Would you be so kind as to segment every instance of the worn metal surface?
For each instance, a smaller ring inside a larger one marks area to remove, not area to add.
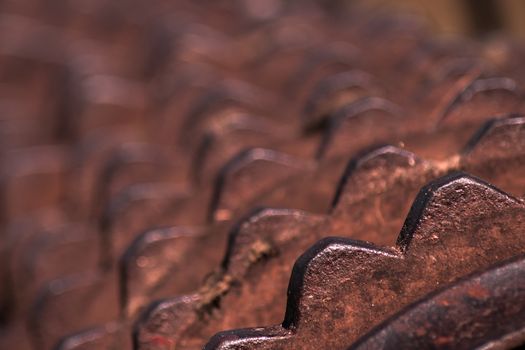
[[[520,234],[524,220],[524,201],[513,198],[486,184],[465,175],[454,174],[431,183],[421,190],[414,203],[399,235],[395,247],[381,247],[364,242],[340,238],[326,238],[318,242],[298,258],[292,271],[288,288],[288,298],[284,320],[281,326],[219,333],[208,343],[207,348],[212,349],[284,348],[289,349],[303,348],[314,349],[321,344],[328,348],[345,348],[373,326],[404,306],[420,298],[434,289],[451,282],[463,275],[486,268],[500,259],[511,257],[523,250],[523,239]]]
[[[446,288],[427,297],[422,301],[404,310],[355,344],[349,349],[444,349],[448,348],[463,349],[481,348],[486,349],[502,349],[517,348],[525,342],[525,324],[522,300],[525,292],[524,267],[525,259],[522,254],[510,261],[482,272],[465,278]]]
[[[212,2],[178,1],[104,1],[75,3],[3,2],[0,6],[0,339],[0,349],[142,349],[261,348],[346,348],[393,315],[409,323],[418,320],[405,305],[420,310],[441,295],[434,292],[475,271],[496,279],[493,264],[523,253],[525,142],[523,47],[504,36],[486,41],[438,38],[418,18],[392,13],[379,13],[355,6],[349,13],[332,13],[313,1],[260,1]],[[457,304],[465,318],[451,314],[450,324],[472,321],[487,305]],[[520,300],[490,289],[495,301],[523,306]],[[441,291],[446,294],[476,283],[473,278]],[[468,340],[456,332],[448,344],[466,346]],[[437,323],[418,336],[447,330]],[[383,324],[386,330],[401,322],[394,318]],[[369,335],[364,341],[378,343],[377,335]]]

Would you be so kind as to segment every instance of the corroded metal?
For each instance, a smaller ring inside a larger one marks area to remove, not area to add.
[[[288,298],[284,320],[281,326],[234,332],[219,333],[208,345],[208,349],[289,348],[343,348],[368,331],[372,325],[376,324],[404,306],[422,297],[437,287],[452,282],[457,278],[474,271],[486,268],[501,258],[512,257],[524,249],[515,245],[525,244],[518,233],[523,222],[523,201],[509,196],[487,184],[461,174],[454,174],[431,183],[422,189],[413,204],[394,247],[379,247],[365,242],[339,238],[326,238],[318,242],[298,258],[292,271],[288,288]]]
[[[522,254],[518,257],[492,268],[465,278],[427,297],[418,303],[407,308],[350,347],[350,349],[395,349],[399,348],[412,349],[444,349],[452,347],[456,349],[489,348],[516,348],[523,345],[525,338],[525,321],[523,316],[525,285],[525,259]]]
[[[356,5],[349,11],[328,12],[313,1],[246,1],[197,3],[193,1],[114,2],[103,0],[91,4],[7,2],[0,4],[0,228],[0,348],[25,350],[150,349],[328,348],[377,347],[394,333],[398,342],[386,341],[390,347],[430,346],[471,347],[476,340],[447,330],[453,325],[484,324],[478,340],[500,337],[492,346],[520,344],[521,294],[509,295],[509,282],[497,280],[508,273],[520,278],[523,264],[516,258],[506,265],[493,265],[523,253],[525,138],[522,64],[525,50],[501,35],[486,42],[438,38],[416,17],[376,12]],[[434,319],[428,306],[445,299],[454,305],[444,319]],[[473,302],[461,298],[481,282],[486,293]],[[509,315],[518,315],[498,334],[490,332]],[[395,327],[422,323],[416,335]]]

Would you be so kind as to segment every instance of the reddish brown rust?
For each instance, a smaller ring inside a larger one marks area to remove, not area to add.
[[[432,293],[423,300],[405,309],[354,344],[348,350],[367,349],[446,349],[452,347],[456,349],[489,348],[516,348],[525,343],[525,326],[523,297],[525,297],[525,257],[521,254],[518,258],[463,279],[439,292]]]
[[[192,1],[60,2],[42,5],[31,0],[2,2],[0,9],[0,287],[0,348],[27,350],[201,349],[209,341],[208,348],[346,348],[394,313],[398,316],[382,326],[418,321],[410,309],[400,309],[431,293],[430,303],[458,288],[471,300],[498,297],[498,305],[524,306],[519,299],[499,295],[497,287],[471,288],[476,278],[497,278],[493,265],[523,252],[523,200],[505,194],[524,196],[525,140],[522,62],[525,50],[505,36],[485,41],[437,37],[418,18],[374,11],[352,3],[348,12],[342,2],[292,1]],[[436,333],[432,345],[466,347],[470,338],[448,333],[445,324],[417,327],[419,340]],[[507,315],[506,310],[465,303],[450,309],[450,325],[468,321],[472,311],[499,312],[493,319]],[[481,274],[435,294],[436,289],[479,269]],[[425,301],[412,307],[423,311]]]
[[[525,221],[523,201],[515,199],[480,181],[461,174],[455,174],[434,182],[421,190],[413,205],[400,234],[395,248],[381,248],[368,243],[339,238],[326,238],[318,242],[296,261],[290,279],[286,312],[280,331],[275,326],[268,329],[244,330],[217,335],[208,345],[207,349],[294,348],[343,348],[401,307],[420,298],[438,286],[447,284],[468,273],[486,268],[499,259],[511,257],[522,251],[525,243],[519,233]]]

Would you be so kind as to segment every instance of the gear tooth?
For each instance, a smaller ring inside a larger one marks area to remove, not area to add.
[[[292,335],[289,331],[279,326],[274,327],[256,328],[241,329],[219,332],[212,337],[209,342],[205,345],[204,350],[225,350],[230,349],[243,350],[247,350],[255,348],[263,350],[266,349],[270,350],[280,345],[290,338]]]
[[[360,70],[351,70],[334,74],[320,80],[312,90],[305,102],[303,111],[304,119],[303,123],[306,130],[314,129],[320,126],[333,111],[333,109],[342,103],[340,100],[343,99],[352,101],[362,95],[360,91],[369,92],[372,88],[372,78],[370,74]],[[350,96],[340,96],[346,90],[354,90]],[[338,97],[336,104],[329,102]],[[330,109],[327,109],[327,105],[331,105]]]
[[[363,276],[359,276],[364,264],[372,266],[379,264],[394,263],[392,259],[396,260],[400,257],[396,251],[384,250],[369,243],[336,237],[327,237],[318,242],[298,258],[293,268],[287,293],[288,299],[283,327],[287,329],[296,329],[303,324],[307,324],[313,320],[307,312],[316,302],[311,298],[313,294],[323,294],[319,289],[320,284],[328,287],[327,283],[331,283],[344,275],[347,280],[351,280],[358,284]],[[331,289],[326,287],[326,292]]]
[[[301,229],[320,222],[324,217],[311,214],[303,211],[291,209],[267,208],[257,208],[248,214],[235,225],[228,235],[228,243],[225,256],[222,264],[223,268],[227,270],[229,275],[241,278],[247,272],[243,269],[249,267],[243,262],[259,258],[261,254],[271,254],[272,246],[286,243],[286,237],[282,238],[277,234],[285,230],[289,230],[292,237],[292,232],[299,232]]]
[[[462,85],[460,89],[449,99],[445,107],[442,108],[438,114],[437,123],[439,125],[446,123],[452,113],[466,103],[469,102],[477,95],[485,93],[498,91],[507,93],[516,98],[518,107],[521,103],[521,92],[516,81],[510,78],[504,77],[482,78],[480,74],[475,74],[471,76],[468,75],[460,80],[464,80],[467,84]],[[497,113],[506,112],[511,112],[516,109],[516,106],[509,106],[505,105],[502,111],[500,106]]]
[[[93,217],[97,215],[101,200],[97,196],[101,191],[100,187],[103,180],[103,175],[111,159],[115,158],[115,155],[122,146],[128,144],[138,137],[133,131],[124,129],[116,131],[110,130],[103,130],[91,133],[79,144],[74,152],[78,159],[73,162],[73,176],[77,179],[79,186],[73,186],[70,190],[74,196],[78,197],[74,204],[78,207],[77,211],[81,217]]]
[[[244,82],[223,80],[210,89],[199,98],[193,105],[185,118],[181,128],[181,140],[186,141],[194,134],[196,128],[208,121],[209,117],[218,111],[229,106],[237,106],[255,113],[263,111],[268,100],[268,96],[263,96],[260,90]]]
[[[131,344],[125,341],[129,338],[125,333],[128,330],[123,325],[117,322],[111,322],[104,325],[87,329],[67,336],[60,340],[54,349],[57,350],[67,350],[98,349],[118,349],[131,348]]]
[[[458,76],[463,76],[467,74],[472,71],[484,71],[486,67],[487,63],[483,59],[467,57],[463,57],[457,58],[458,57],[453,57],[441,65],[437,66],[438,72],[434,75],[436,83],[440,83]]]
[[[522,193],[523,186],[518,176],[509,176],[511,171],[516,174],[525,172],[525,118],[520,114],[510,114],[493,120],[488,122],[482,127],[478,131],[470,140],[462,153],[461,163],[463,168],[476,175],[490,182],[495,183],[502,189],[511,193]],[[497,173],[494,169],[498,169]]]
[[[192,295],[186,295],[152,302],[135,323],[133,327],[133,340],[134,348],[140,350],[150,350],[161,349],[168,345],[173,347],[177,344],[177,340],[186,329],[197,317],[195,311],[201,302],[200,296],[194,294]]]
[[[462,153],[466,157],[472,157],[474,152],[482,152],[484,155],[497,152],[497,155],[500,155],[499,149],[507,150],[509,147],[513,150],[521,150],[524,137],[522,137],[525,121],[525,117],[523,114],[511,113],[499,118],[495,118],[488,121],[482,126],[478,130],[468,142]]]
[[[137,234],[154,224],[160,225],[166,214],[162,213],[162,209],[181,202],[187,199],[188,194],[181,189],[168,183],[138,183],[129,186],[112,196],[103,210],[99,222],[99,233],[101,237],[102,261],[102,265],[112,266],[114,262],[122,253],[126,246],[128,246]]]
[[[61,223],[54,227],[38,227],[31,228],[36,236],[18,237],[22,238],[15,249],[20,250],[21,256],[13,255],[9,268],[13,277],[9,284],[17,293],[17,303],[22,305],[32,301],[33,297],[44,283],[97,266],[99,262],[99,244],[95,230],[91,227],[75,223]],[[20,234],[21,226],[13,228],[14,234]],[[64,261],[69,261],[65,265]]]
[[[92,215],[96,217],[104,207],[117,192],[134,183],[150,181],[161,180],[168,177],[167,164],[170,164],[166,160],[165,155],[159,148],[152,145],[141,143],[127,143],[112,152],[109,159],[104,165],[97,180],[94,208]]]
[[[196,185],[208,182],[210,174],[215,174],[218,168],[237,153],[251,146],[269,144],[276,145],[283,141],[285,133],[293,131],[285,124],[279,126],[273,121],[268,118],[258,117],[242,110],[233,110],[228,112],[222,113],[213,122],[213,124],[205,126],[201,133],[195,137],[196,143],[189,152],[192,153],[191,160],[191,176]]]
[[[223,166],[217,175],[215,181],[212,196],[210,203],[208,218],[210,222],[217,220],[225,220],[220,218],[230,219],[232,212],[238,209],[236,202],[239,202],[239,195],[246,194],[253,199],[256,195],[253,191],[254,183],[257,183],[259,193],[277,184],[276,183],[305,170],[311,167],[311,163],[287,154],[268,149],[260,148],[250,148],[239,153]],[[250,186],[250,190],[241,190],[243,185]],[[241,199],[245,202],[249,201],[249,197]],[[249,183],[245,183],[244,179],[250,179]]]
[[[421,166],[425,161],[419,158],[414,154],[403,149],[390,145],[383,145],[367,149],[361,152],[349,161],[338,184],[334,198],[332,202],[332,210],[334,210],[340,205],[347,205],[347,201],[353,202],[360,197],[360,192],[369,194],[371,188],[379,192],[383,188],[391,184],[395,179],[396,175],[403,176],[403,170]]]
[[[305,52],[305,57],[298,67],[285,83],[285,91],[292,93],[301,101],[304,101],[306,97],[318,80],[328,75],[353,69],[355,68],[354,64],[360,50],[351,44],[347,43],[336,43],[340,45],[332,45],[327,48],[326,47],[320,50],[314,49]]]
[[[450,174],[435,180],[423,187],[417,196],[404,223],[397,241],[398,246],[404,251],[408,249],[413,239],[425,239],[434,234],[432,224],[439,226],[439,222],[445,220],[446,222],[455,221],[461,222],[463,213],[469,213],[475,209],[483,213],[506,208],[519,206],[519,200],[507,194],[482,180],[462,172],[454,172]]]
[[[200,233],[186,228],[174,227],[166,227],[168,228],[151,229],[138,236],[129,246],[121,259],[119,275],[121,310],[128,317],[133,318],[140,310],[148,300],[160,298],[166,295],[180,294],[192,286],[197,286],[200,281],[196,273],[186,276],[186,285],[177,285],[170,276],[177,275],[177,282],[182,279],[181,273],[184,273],[185,264],[183,263],[185,255],[192,243],[195,243]]]
[[[118,317],[118,311],[113,306],[117,305],[115,290],[110,288],[105,288],[109,278],[98,272],[89,271],[68,276],[48,282],[38,294],[29,311],[28,330],[35,348],[49,348],[57,343],[62,336],[79,329],[79,324],[83,323],[94,324],[100,322],[101,314],[109,321]],[[76,314],[71,313],[71,309],[80,311],[78,305],[86,305],[82,310],[82,318],[78,318]],[[100,309],[104,307],[104,312]]]
[[[320,145],[317,150],[316,156],[318,159],[334,156],[338,154],[346,154],[357,146],[364,144],[361,139],[367,137],[368,144],[381,141],[381,138],[390,138],[399,133],[399,129],[404,115],[402,108],[387,99],[375,96],[366,96],[350,102],[336,110],[327,122],[328,124],[323,133]],[[368,122],[364,123],[362,118],[359,118],[365,114],[370,114],[365,117]]]

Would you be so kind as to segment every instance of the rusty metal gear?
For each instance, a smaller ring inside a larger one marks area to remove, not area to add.
[[[524,345],[525,159],[524,48],[505,36],[485,40],[440,38],[417,17],[373,11],[361,5],[332,12],[314,1],[137,1],[115,2],[103,0],[46,4],[5,2],[0,5],[0,162],[2,169],[0,176],[0,349],[110,350],[243,349],[515,348]]]

